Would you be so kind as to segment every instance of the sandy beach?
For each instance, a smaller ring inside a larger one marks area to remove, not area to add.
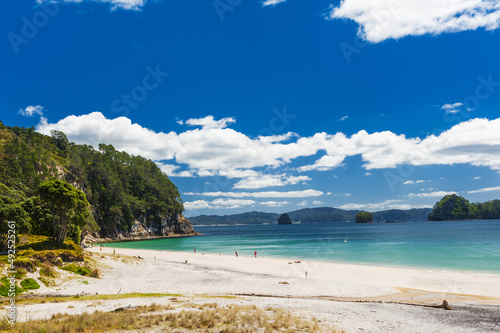
[[[36,293],[43,294],[72,295],[80,294],[91,295],[139,293],[155,293],[178,294],[195,302],[203,302],[207,295],[220,304],[252,303],[260,307],[272,306],[315,316],[349,332],[455,332],[459,331],[476,332],[500,331],[500,275],[469,272],[461,272],[304,261],[298,262],[276,258],[222,256],[211,254],[129,249],[116,249],[116,255],[112,256],[113,248],[105,246],[101,252],[99,247],[89,248],[90,256],[101,265],[101,278],[72,278],[56,288],[41,287]],[[20,320],[48,318],[55,312],[70,313],[80,313],[84,311],[111,310],[119,306],[169,302],[170,297],[143,298],[139,297],[97,303],[89,307],[90,301],[19,305],[19,316]],[[441,304],[446,299],[454,310],[448,311],[431,307]]]

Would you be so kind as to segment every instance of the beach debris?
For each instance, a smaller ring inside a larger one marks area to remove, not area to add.
[[[288,264],[293,264],[293,262],[288,262]]]
[[[283,285],[287,284],[286,285],[290,284],[286,281],[282,281],[278,283],[281,284],[285,284]]]
[[[443,308],[447,310],[452,310],[451,306],[449,304],[446,300],[444,300],[441,306]]]
[[[131,310],[139,307],[135,306],[127,305],[129,306],[124,307],[120,307],[115,309],[115,310],[112,311],[114,312],[119,312],[127,310]]]

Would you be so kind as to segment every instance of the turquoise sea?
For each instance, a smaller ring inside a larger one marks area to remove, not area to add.
[[[205,234],[201,236],[114,243],[107,243],[106,247],[183,251],[193,252],[194,247],[198,253],[211,253],[234,256],[235,250],[240,255],[253,256],[255,250],[259,256],[283,257],[292,260],[315,260],[393,266],[418,267],[448,270],[457,270],[500,273],[500,220],[475,220],[473,221],[451,221],[437,222],[417,221],[394,223],[357,224],[346,222],[318,223],[307,223],[288,225],[245,225],[223,226],[195,226],[195,230]]]

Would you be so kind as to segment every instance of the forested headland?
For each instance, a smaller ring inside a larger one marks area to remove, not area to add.
[[[34,128],[6,127],[0,120],[0,206],[1,234],[5,235],[6,221],[15,221],[17,233],[32,233],[41,235],[54,236],[54,225],[67,225],[66,236],[79,244],[83,234],[92,234],[98,238],[120,239],[130,237],[168,236],[173,234],[186,235],[195,234],[189,222],[182,215],[184,211],[183,203],[177,188],[154,162],[140,156],[134,156],[115,150],[112,145],[100,144],[97,150],[89,145],[79,145],[69,141],[63,132],[53,131],[51,137],[36,132]],[[77,199],[79,191],[82,195]]]
[[[429,215],[428,220],[433,221],[453,220],[457,220],[500,219],[500,200],[494,200],[483,203],[471,203],[464,198],[455,194],[444,196],[439,202],[437,202],[434,207],[433,212]]]

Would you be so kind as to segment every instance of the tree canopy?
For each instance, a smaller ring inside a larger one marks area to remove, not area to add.
[[[39,197],[39,185],[47,181],[60,180],[71,184],[77,189],[84,193],[90,205],[91,216],[88,220],[88,224],[79,229],[101,230],[101,237],[111,237],[119,231],[130,231],[135,219],[145,223],[150,227],[159,229],[163,221],[172,221],[185,210],[177,188],[153,161],[115,150],[112,145],[100,144],[97,150],[88,145],[78,145],[69,141],[64,133],[54,130],[51,137],[36,132],[34,128],[8,127],[3,125],[0,120],[0,194],[14,200],[14,205],[19,205],[27,215],[27,222],[31,224],[31,231],[52,235],[52,205]],[[78,242],[78,230],[69,230],[68,235]]]
[[[70,184],[60,180],[53,180],[42,183],[39,187],[40,198],[51,205],[52,221],[52,234],[54,241],[61,243],[65,241],[68,231],[72,228],[80,228],[85,225],[89,216],[89,204],[84,193]]]
[[[355,222],[356,223],[373,223],[373,214],[368,212],[361,212],[357,214],[356,213]]]
[[[432,221],[453,220],[484,219],[500,219],[500,200],[495,200],[484,203],[471,203],[464,198],[455,194],[444,196],[439,202],[437,202],[434,207],[433,212],[429,215],[428,220]]]

